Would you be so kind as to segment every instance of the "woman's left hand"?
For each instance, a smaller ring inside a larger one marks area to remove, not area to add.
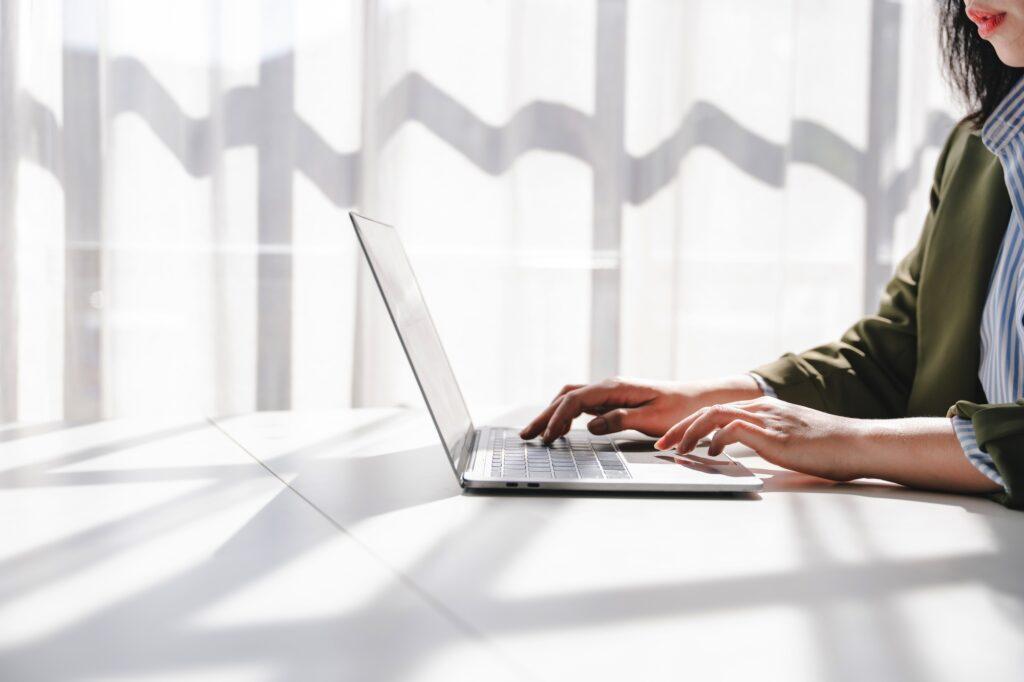
[[[762,397],[753,400],[721,404],[702,408],[674,425],[656,443],[656,448],[664,450],[674,447],[680,454],[691,451],[700,439],[717,429],[711,441],[708,454],[712,456],[719,454],[727,444],[740,443],[754,449],[764,460],[792,470],[834,480],[850,480],[861,476],[854,467],[856,447],[862,431],[862,420],[838,416],[768,397]]]

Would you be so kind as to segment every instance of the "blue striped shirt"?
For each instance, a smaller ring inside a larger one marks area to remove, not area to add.
[[[981,131],[982,140],[988,149],[1000,159],[1012,207],[1010,220],[992,273],[980,330],[980,359],[979,376],[988,404],[1011,403],[1024,395],[1024,224],[1021,219],[1024,214],[1024,79],[1021,79],[993,112]],[[969,420],[953,417],[953,426],[968,459],[983,473],[1000,485],[1005,485],[990,456],[979,447],[972,424]]]

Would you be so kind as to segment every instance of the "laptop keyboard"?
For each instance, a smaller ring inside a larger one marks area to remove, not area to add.
[[[495,430],[492,437],[489,473],[492,477],[542,480],[561,479],[630,479],[627,468],[614,442],[610,439],[583,432],[572,432],[548,445],[537,439],[524,441],[513,431]]]

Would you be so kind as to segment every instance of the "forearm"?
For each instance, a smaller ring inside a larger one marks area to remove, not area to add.
[[[913,487],[954,492],[979,493],[997,492],[1001,489],[968,461],[948,418],[905,418],[881,420],[859,420],[854,443],[847,454],[847,464],[854,478],[878,478]]]

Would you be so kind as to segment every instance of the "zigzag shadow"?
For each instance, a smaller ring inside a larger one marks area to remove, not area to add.
[[[139,116],[191,176],[208,176],[219,149],[214,145],[214,126],[222,126],[224,148],[258,145],[266,135],[291,136],[296,170],[306,176],[336,206],[354,205],[359,184],[359,151],[338,152],[307,122],[295,113],[269,127],[261,113],[266,94],[258,87],[237,87],[222,95],[223,113],[218,119],[190,117],[143,63],[131,57],[118,57],[109,63],[108,115],[131,113]],[[819,123],[803,119],[793,120],[789,145],[775,143],[749,129],[714,104],[699,100],[688,110],[674,132],[651,151],[635,157],[622,150],[624,195],[633,204],[642,204],[676,177],[681,160],[698,147],[713,149],[745,173],[771,186],[784,185],[786,163],[799,163],[818,168],[859,193],[865,194],[865,154],[845,139]],[[520,156],[536,149],[573,157],[593,167],[601,161],[593,118],[569,106],[537,100],[521,107],[501,127],[489,124],[420,73],[408,73],[383,96],[376,110],[383,144],[408,122],[418,122],[484,172],[495,176],[506,172]],[[24,107],[36,135],[27,138],[22,153],[61,180],[62,131],[52,110],[24,93]],[[926,148],[938,146],[954,122],[942,112],[930,111],[927,133],[912,155],[912,162],[896,174],[885,193],[889,207],[904,207],[920,169],[920,157]],[[271,61],[280,62],[292,59],[288,54]]]

